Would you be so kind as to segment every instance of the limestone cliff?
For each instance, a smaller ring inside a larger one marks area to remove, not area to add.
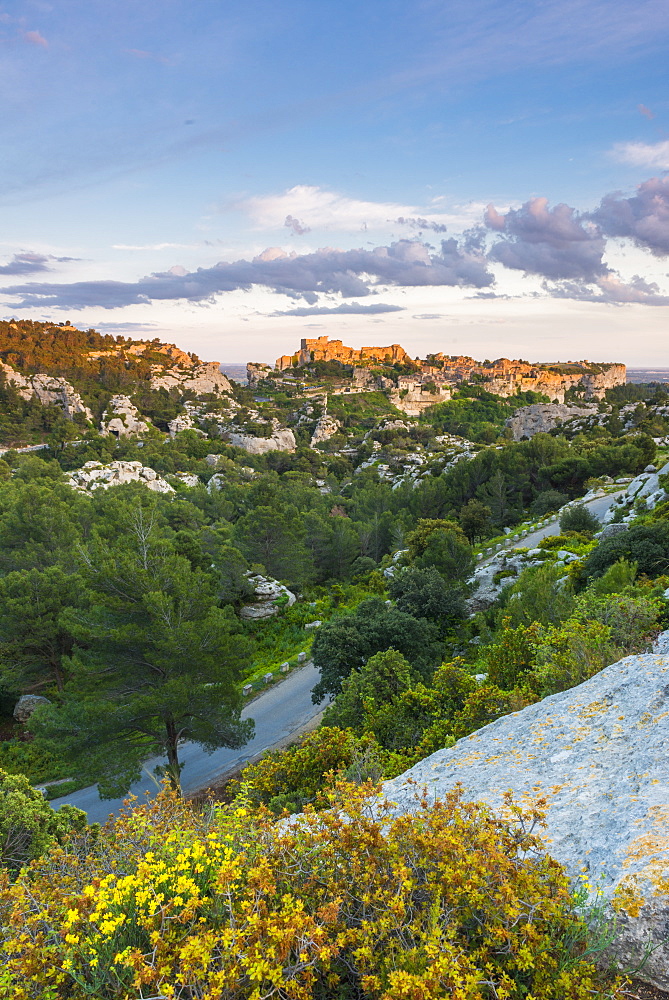
[[[101,434],[105,436],[113,435],[118,438],[138,436],[145,433],[149,430],[149,425],[141,419],[139,412],[127,395],[116,395],[111,398],[103,415],[100,427]]]
[[[355,349],[345,346],[341,340],[330,341],[326,335],[316,338],[302,338],[300,350],[296,355],[284,356],[276,360],[276,368],[283,370],[292,366],[295,360],[300,365],[305,365],[313,361],[338,361],[343,364],[351,364],[358,365],[362,362],[373,361],[391,364],[404,361],[409,357],[400,345],[396,344],[384,347],[364,347],[360,349]]]
[[[514,415],[506,421],[506,425],[511,431],[514,441],[519,441],[525,438],[529,438],[538,433],[548,432],[563,423],[577,416],[589,416],[597,412],[597,404],[588,404],[581,406],[554,403],[549,404],[533,404],[519,409]]]
[[[26,376],[21,374],[8,365],[0,361],[0,370],[9,384],[13,385],[22,399],[29,400],[35,398],[43,405],[57,405],[62,409],[65,417],[71,420],[75,414],[82,413],[89,420],[93,420],[93,415],[73,386],[63,378],[40,374]]]

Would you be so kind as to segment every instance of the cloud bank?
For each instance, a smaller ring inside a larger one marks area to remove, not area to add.
[[[107,309],[176,300],[208,305],[224,293],[261,287],[299,301],[295,308],[274,314],[299,316],[395,312],[402,308],[378,302],[361,305],[359,301],[391,288],[444,287],[472,290],[476,297],[509,297],[506,288],[497,289],[495,275],[509,271],[540,279],[539,287],[547,296],[612,304],[639,303],[656,306],[669,304],[669,300],[657,283],[636,275],[626,282],[606,261],[608,240],[626,241],[656,259],[669,256],[669,177],[655,177],[643,182],[631,196],[617,191],[605,195],[595,209],[583,213],[564,203],[551,207],[546,197],[533,197],[519,207],[500,212],[491,203],[482,214],[482,220],[456,237],[444,238],[437,249],[418,237],[373,247],[344,250],[330,247],[304,253],[289,252],[275,246],[250,259],[228,260],[190,272],[178,264],[134,281],[94,280],[65,283],[38,281],[10,284],[1,290],[10,309],[55,308],[73,310],[91,307]],[[68,260],[24,251],[0,267],[0,276],[30,276],[51,270],[51,261]],[[311,214],[303,202],[300,215],[284,214],[282,224],[298,236],[308,232],[324,192],[317,188],[303,188],[312,199]],[[395,222],[441,231],[442,223],[416,216],[397,216]],[[329,210],[347,212],[351,205],[367,204],[333,196]],[[323,303],[321,296],[334,296],[355,302]],[[387,218],[388,204],[375,206]],[[281,212],[285,210],[284,196],[279,197]]]
[[[184,273],[178,268],[150,275],[135,282],[104,281],[87,281],[62,284],[39,282],[9,286],[2,291],[13,298],[12,308],[54,307],[76,309],[93,306],[109,309],[148,302],[182,299],[193,302],[210,303],[221,293],[261,286],[316,305],[320,294],[339,294],[345,298],[368,296],[376,290],[376,286],[444,286],[483,288],[492,285],[493,278],[482,255],[461,249],[455,239],[443,241],[440,252],[432,253],[424,243],[405,240],[371,250],[359,249],[344,251],[330,249],[299,255],[271,247],[252,260],[219,263],[212,267]]]

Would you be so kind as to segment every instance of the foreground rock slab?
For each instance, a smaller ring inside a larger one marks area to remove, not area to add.
[[[467,798],[500,807],[504,791],[511,789],[517,802],[524,804],[542,797],[547,801],[547,828],[542,835],[548,850],[576,878],[585,873],[591,885],[600,889],[616,917],[615,937],[609,955],[623,967],[637,967],[649,951],[638,977],[662,989],[669,989],[669,641],[669,633],[664,633],[655,653],[627,657],[577,687],[494,722],[449,748],[437,752],[383,786],[385,795],[402,813],[414,808],[416,784],[426,787],[430,797],[439,798],[460,782]]]

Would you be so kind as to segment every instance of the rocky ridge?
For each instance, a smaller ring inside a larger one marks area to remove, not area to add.
[[[188,391],[198,396],[208,394],[218,395],[232,393],[232,387],[226,376],[222,373],[218,362],[209,362],[193,365],[188,370],[178,366],[167,370],[155,368],[155,373],[151,379],[151,388],[155,390],[164,389],[168,391],[172,389],[177,389],[182,392]]]
[[[0,370],[8,383],[12,384],[20,396],[25,400],[37,399],[42,405],[57,405],[62,409],[65,417],[71,419],[76,414],[82,413],[88,420],[93,420],[93,414],[74,387],[64,378],[41,374],[25,376],[6,364],[0,361]]]
[[[273,451],[295,452],[296,448],[296,441],[292,430],[281,426],[278,420],[273,419],[271,433],[268,437],[260,437],[228,429],[224,431],[224,437],[231,445],[242,448],[250,454],[261,455]]]
[[[669,499],[669,482],[663,487],[660,482],[660,477],[669,475],[669,461],[659,471],[652,465],[647,467],[644,471],[630,482],[624,494],[613,502],[603,519],[604,524],[611,524],[614,520],[619,523],[627,523],[633,520],[638,514],[638,507],[642,510],[652,510],[659,504]]]
[[[510,429],[514,441],[521,441],[524,437],[529,438],[538,433],[546,433],[558,426],[577,417],[588,417],[596,413],[598,409],[597,404],[587,404],[579,406],[560,403],[541,403],[519,408],[515,414],[506,421],[506,427]]]

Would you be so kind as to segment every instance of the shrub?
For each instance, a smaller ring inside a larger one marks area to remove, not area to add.
[[[418,800],[412,813],[396,816],[374,796],[374,786],[341,785],[332,796],[329,811],[304,815],[299,824],[278,826],[245,808],[196,814],[170,797],[118,819],[93,851],[57,852],[22,875],[15,885],[0,888],[0,908],[6,930],[2,983],[13,1000],[92,996],[99,1000],[124,1000],[130,996],[199,997],[252,1000],[273,996],[294,999],[440,1000],[448,995],[474,1000],[485,992],[512,1000],[533,996],[548,1000],[590,1000],[598,991],[598,974],[567,942],[581,938],[585,926],[575,913],[567,877],[533,833],[542,816],[537,807],[522,811],[506,797],[507,820],[498,819],[486,805],[464,802],[458,789],[433,804]]]
[[[645,652],[652,644],[660,629],[659,621],[664,611],[665,602],[658,598],[641,593],[613,594],[603,594],[587,591],[578,598],[573,616],[575,620],[584,623],[595,621],[609,627],[611,640],[616,648],[616,658],[635,653]]]
[[[614,563],[599,577],[592,581],[588,589],[592,593],[601,595],[622,593],[626,588],[632,587],[637,575],[638,567],[636,563],[631,563],[622,557]]]
[[[61,843],[72,831],[84,829],[86,822],[86,813],[71,806],[63,806],[57,813],[50,807],[41,793],[31,787],[27,778],[22,775],[12,775],[0,770],[0,865],[16,873],[25,863],[40,856],[56,843]]]
[[[542,517],[547,514],[556,512],[568,502],[569,498],[567,495],[556,490],[547,490],[537,494],[530,507],[530,512],[533,517]]]
[[[393,756],[384,753],[372,735],[368,734],[358,737],[351,731],[324,724],[301,739],[299,743],[285,750],[268,753],[259,761],[244,768],[238,781],[229,782],[227,789],[229,797],[241,796],[254,805],[264,804],[277,813],[287,808],[290,812],[300,812],[307,803],[321,808],[328,801],[324,790],[331,778],[356,773],[367,778],[391,777],[403,770],[404,760],[397,769]]]
[[[485,649],[484,653],[489,682],[507,690],[514,687],[522,676],[534,666],[539,630],[539,625],[535,622],[528,626],[520,625],[515,628],[509,627],[510,619],[506,618],[497,642]]]
[[[465,618],[466,610],[463,589],[458,586],[449,585],[435,567],[431,566],[421,569],[411,566],[400,570],[389,582],[388,591],[400,611],[436,622],[443,628],[452,627]]]
[[[564,510],[561,514],[559,520],[561,532],[571,531],[575,531],[592,535],[599,529],[600,523],[597,517],[593,514],[583,505],[577,505]]]
[[[661,521],[656,523],[644,524],[634,524],[626,531],[601,541],[597,547],[588,557],[583,568],[584,576],[589,579],[600,577],[612,565],[622,558],[630,562],[636,562],[639,573],[654,577],[669,572],[669,522]]]
[[[510,628],[522,625],[528,626],[535,622],[544,625],[557,624],[568,617],[574,607],[574,598],[570,588],[564,582],[564,569],[548,564],[526,568],[514,584],[503,593],[500,610],[498,614],[498,624],[506,623]]]
[[[618,658],[611,636],[611,627],[596,621],[580,621],[571,619],[561,625],[547,629],[536,651],[537,666],[526,675],[526,686],[533,694],[543,697],[572,688],[593,676]]]

